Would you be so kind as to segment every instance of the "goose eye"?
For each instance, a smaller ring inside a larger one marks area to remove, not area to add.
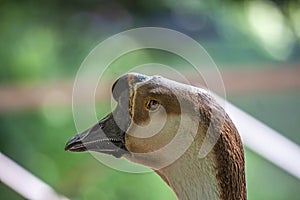
[[[149,100],[146,106],[149,111],[154,111],[158,108],[160,104],[159,105],[158,101],[154,100],[150,100],[150,102]]]

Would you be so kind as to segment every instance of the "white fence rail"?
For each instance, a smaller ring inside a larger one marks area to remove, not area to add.
[[[296,144],[279,133],[253,117],[238,108],[230,103],[226,101],[225,109],[233,121],[241,135],[243,141],[246,146],[250,149],[292,175],[300,179],[300,147]],[[215,99],[221,103],[225,101],[216,95],[214,95]]]
[[[36,177],[25,169],[23,168],[0,152],[0,180],[5,184],[24,197],[24,198],[32,200],[69,200],[66,197],[59,195],[49,186],[41,180]]]

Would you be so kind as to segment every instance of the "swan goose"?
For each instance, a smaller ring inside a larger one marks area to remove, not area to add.
[[[133,162],[151,167],[173,190],[179,199],[184,200],[203,199],[242,200],[246,199],[246,190],[243,146],[238,132],[233,123],[225,112],[205,90],[173,81],[159,76],[150,76],[134,73],[129,73],[118,79],[112,87],[112,96],[118,103],[116,109],[91,128],[84,132],[75,136],[67,142],[65,150],[75,152],[91,151],[104,153],[119,157],[123,157]],[[208,154],[204,157],[199,156],[199,151],[209,129],[213,136],[217,136],[216,143]],[[197,123],[195,134],[190,130]],[[170,147],[164,151],[158,151],[166,146]],[[148,132],[154,132],[154,134],[147,135]],[[162,127],[157,125],[163,123]],[[173,142],[175,144],[167,146]]]

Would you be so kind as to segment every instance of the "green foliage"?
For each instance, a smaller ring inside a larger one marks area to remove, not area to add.
[[[249,65],[257,68],[266,62],[271,68],[273,63],[285,61],[286,63],[299,62],[299,37],[296,24],[299,13],[299,1],[260,1],[253,1],[255,6],[259,2],[276,13],[283,13],[283,23],[279,24],[292,32],[287,32],[292,39],[289,55],[280,60],[270,54],[263,41],[258,39],[255,30],[250,26],[248,16],[250,1],[238,1],[228,0],[224,2],[213,0],[206,4],[195,1],[183,1],[179,6],[172,1],[128,1],[61,1],[0,1],[0,83],[7,85],[14,84],[43,83],[69,80],[73,80],[81,63],[87,55],[97,44],[113,34],[135,27],[148,26],[156,26],[172,28],[187,34],[200,42],[221,68],[230,67],[234,69]],[[129,174],[116,171],[105,166],[97,161],[89,153],[77,154],[63,151],[66,141],[76,133],[70,107],[57,106],[31,110],[0,112],[0,150],[8,156],[53,187],[59,192],[75,200],[92,199],[176,199],[173,193],[155,173],[143,174]],[[230,100],[300,145],[299,128],[299,94],[287,93],[273,96],[265,95],[233,97]],[[299,181],[247,149],[246,154],[248,199],[299,199]],[[122,70],[126,73],[131,67],[151,62],[165,64],[181,70],[189,65],[186,61],[170,53],[154,50],[143,50],[129,53],[114,61],[106,73],[111,76]],[[24,199],[17,194],[0,182],[0,199]],[[96,109],[100,117],[111,109],[106,105],[100,105]],[[199,29],[193,31],[188,18],[202,24]],[[266,16],[269,11],[264,11]]]

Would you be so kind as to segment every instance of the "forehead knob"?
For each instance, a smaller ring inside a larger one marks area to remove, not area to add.
[[[113,98],[117,101],[121,95],[124,92],[129,94],[130,88],[134,88],[133,87],[136,83],[143,82],[149,79],[149,77],[148,76],[136,73],[130,73],[125,75],[124,75],[115,81],[112,87],[112,92]]]
[[[129,94],[129,89],[128,74],[126,74],[115,81],[112,87],[112,94],[113,98],[117,101],[121,95],[123,91],[124,92],[128,92]]]

